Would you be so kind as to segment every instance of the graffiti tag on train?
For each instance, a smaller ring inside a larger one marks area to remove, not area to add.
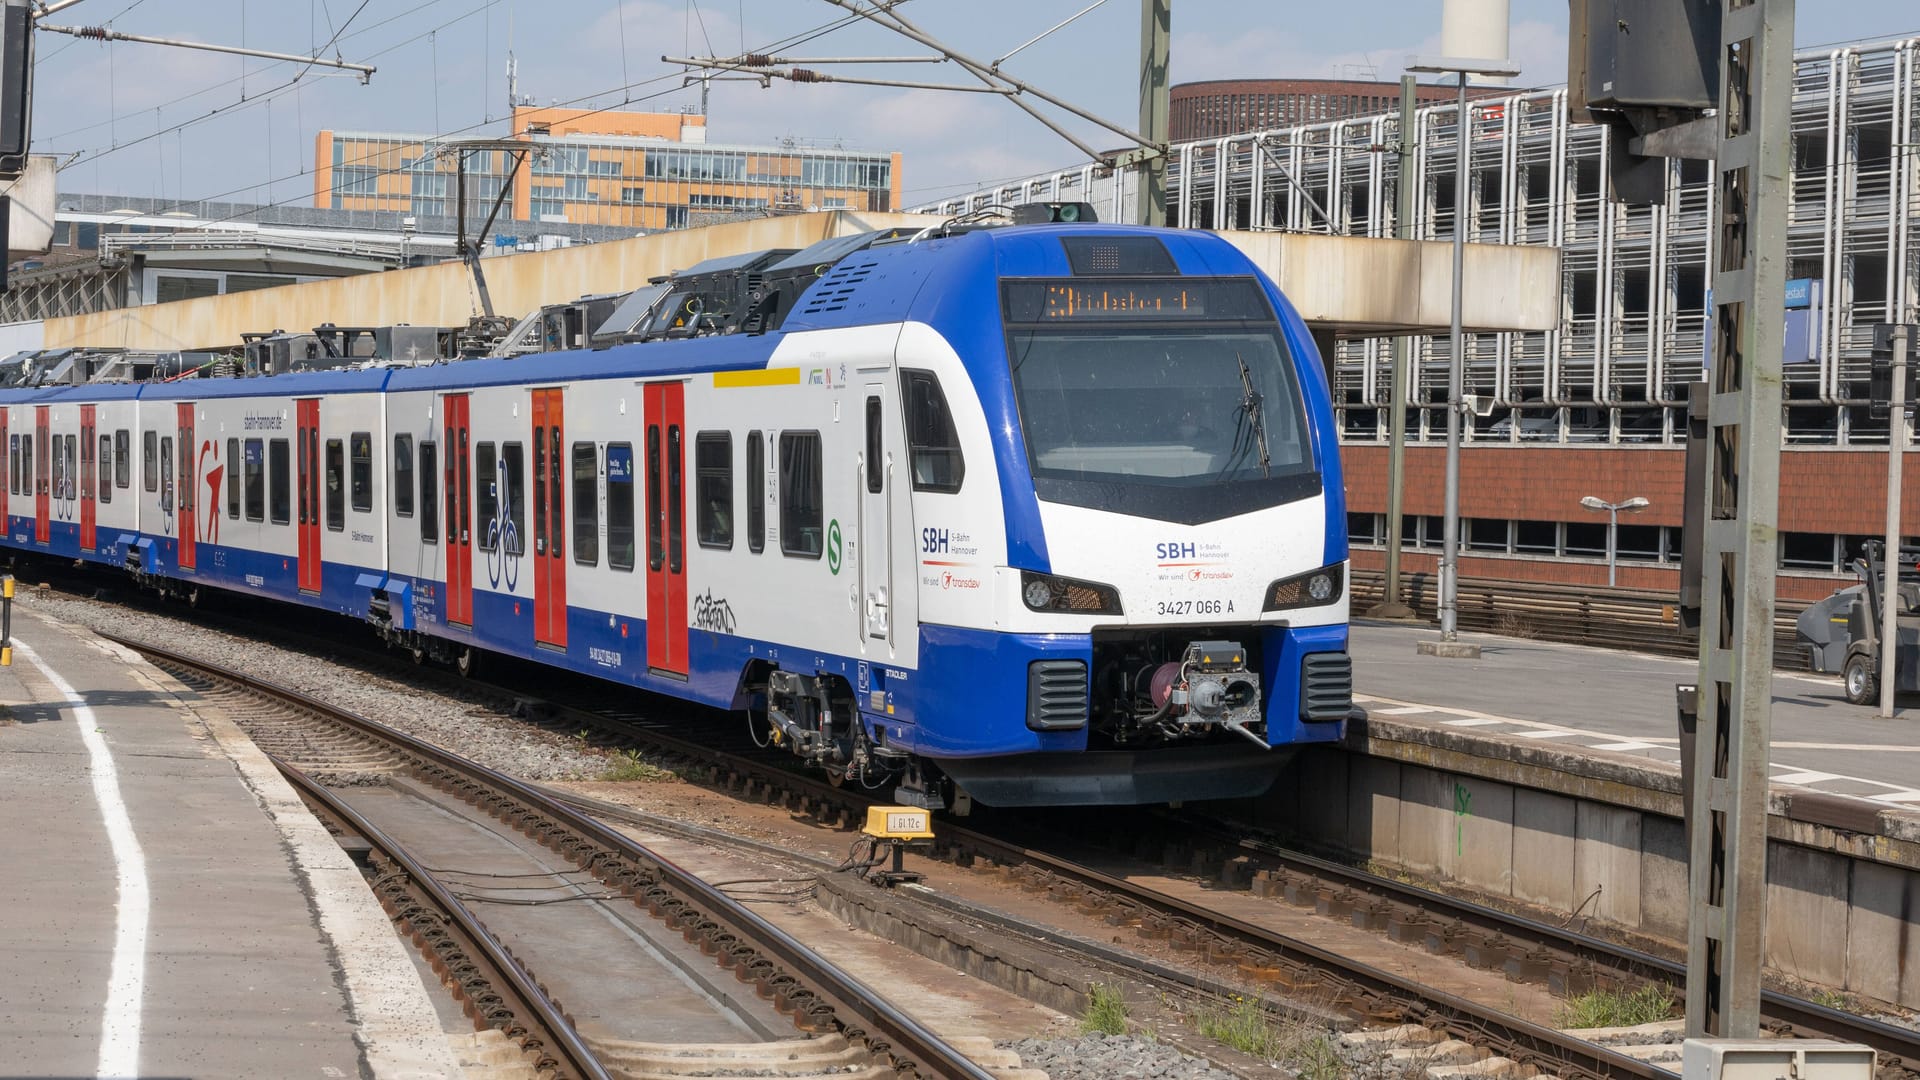
[[[735,631],[737,622],[729,602],[724,598],[715,598],[711,589],[695,598],[695,608],[692,624],[696,628],[716,633],[731,634]]]

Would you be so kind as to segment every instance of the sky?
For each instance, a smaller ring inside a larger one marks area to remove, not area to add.
[[[821,0],[84,0],[45,22],[310,55],[315,51],[379,68],[369,81],[325,68],[129,42],[102,43],[41,30],[37,39],[33,151],[61,157],[60,191],[303,204],[311,201],[314,136],[320,129],[505,136],[508,53],[518,59],[519,92],[539,104],[697,111],[702,97],[662,55],[731,55],[778,46],[780,55],[807,58],[928,55],[928,49],[863,20],[848,21],[848,11]],[[790,138],[822,145],[903,153],[904,199],[908,206],[993,183],[1084,163],[1078,150],[1012,104],[989,94],[858,86],[715,81],[707,105],[710,142],[762,143]],[[1442,0],[1172,0],[1172,81],[1243,77],[1398,78],[1408,55],[1438,55]],[[1108,0],[1006,62],[1002,70],[1123,128],[1136,126],[1139,0]],[[911,0],[899,12],[923,31],[977,60],[992,61],[1088,5],[1092,0]],[[1795,38],[1800,48],[1920,34],[1920,10],[1909,0],[1799,0]],[[1516,86],[1548,86],[1565,82],[1567,0],[1511,0],[1510,54],[1522,68]],[[952,63],[825,66],[831,74],[960,85],[971,80]],[[1094,147],[1113,148],[1121,141],[1086,121],[1065,117],[1065,126]]]

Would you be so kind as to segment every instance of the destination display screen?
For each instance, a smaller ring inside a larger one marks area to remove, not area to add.
[[[1106,278],[1008,280],[1004,286],[1005,319],[1011,324],[1138,321],[1271,321],[1272,313],[1255,281],[1247,278]]]

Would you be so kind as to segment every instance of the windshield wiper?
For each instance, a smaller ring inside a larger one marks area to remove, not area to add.
[[[1243,399],[1239,407],[1243,417],[1251,421],[1253,432],[1259,452],[1259,458],[1264,477],[1271,478],[1270,456],[1263,415],[1263,398],[1255,388],[1249,367],[1239,352],[1235,353],[1243,384]]]

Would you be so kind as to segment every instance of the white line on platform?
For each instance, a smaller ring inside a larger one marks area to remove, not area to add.
[[[1518,737],[1532,739],[1551,739],[1572,737],[1590,734],[1582,731],[1559,729],[1535,729],[1512,733]]]
[[[1439,721],[1442,725],[1458,727],[1477,727],[1498,724],[1504,721],[1480,717],[1463,717]]]
[[[1900,789],[1877,795],[1865,796],[1872,801],[1879,801],[1893,803],[1903,803],[1920,802],[1920,790],[1910,789]]]
[[[138,1076],[145,955],[150,901],[144,858],[118,785],[114,759],[99,729],[97,718],[82,696],[24,642],[15,637],[13,645],[65,699],[89,753],[92,784],[116,864],[118,897],[115,938],[96,1074],[101,1078]]]
[[[1673,749],[1669,747],[1663,747],[1658,744],[1635,740],[1627,740],[1618,742],[1594,744],[1589,747],[1591,749],[1611,751],[1626,751],[1656,749]]]
[[[1380,714],[1400,716],[1427,713],[1434,710],[1426,706],[1403,706],[1377,710]]]

